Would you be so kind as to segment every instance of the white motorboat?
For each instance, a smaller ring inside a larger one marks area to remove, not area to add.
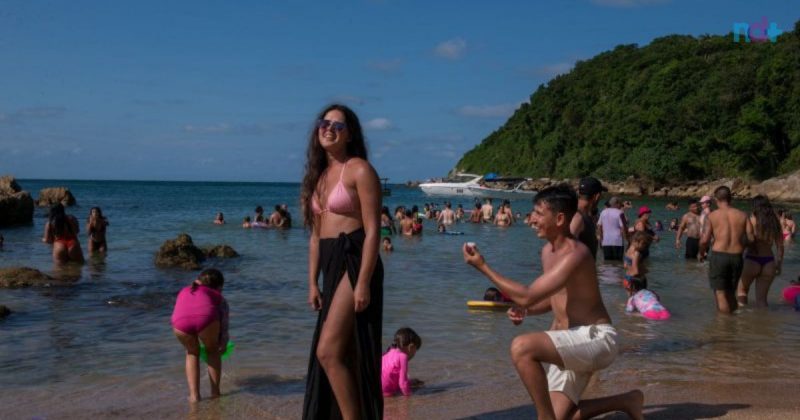
[[[476,185],[468,187],[474,197],[515,200],[524,199],[530,199],[536,196],[537,191],[531,190],[524,190],[520,188],[524,185],[526,181],[522,181],[512,188],[508,189],[494,188],[482,185]]]
[[[423,183],[419,185],[423,192],[430,196],[458,196],[484,198],[507,199],[511,200],[526,199],[532,198],[536,195],[536,191],[524,190],[520,188],[528,181],[524,178],[513,178],[509,179],[497,178],[492,178],[492,182],[504,182],[508,185],[509,182],[513,182],[514,187],[505,189],[489,187],[484,182],[484,176],[465,173],[461,173],[440,181]]]
[[[419,184],[419,188],[426,194],[430,196],[462,196],[473,197],[474,195],[469,187],[474,186],[479,186],[483,176],[479,175],[464,173],[460,173],[440,181],[428,182]]]

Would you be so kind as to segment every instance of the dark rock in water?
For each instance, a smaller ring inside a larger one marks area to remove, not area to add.
[[[27,267],[10,267],[0,269],[0,288],[20,288],[40,286],[49,286],[54,283],[56,279],[35,269]]]
[[[4,176],[0,178],[0,226],[9,226],[32,223],[34,207],[32,197],[27,191],[23,191],[12,176]]]
[[[183,233],[173,240],[167,240],[160,248],[155,258],[155,265],[162,268],[169,267],[177,267],[191,270],[195,270],[201,268],[200,263],[206,259],[204,252],[193,244],[191,237],[187,234]]]
[[[221,258],[232,258],[240,256],[233,248],[227,245],[218,245],[213,247],[204,247],[203,250],[206,256],[210,258],[212,257]]]
[[[9,315],[12,311],[7,307],[3,305],[0,305],[0,319],[1,319]]]
[[[48,207],[58,203],[60,203],[66,207],[75,205],[76,201],[70,190],[64,187],[53,187],[49,188],[41,189],[37,202],[38,207]]]

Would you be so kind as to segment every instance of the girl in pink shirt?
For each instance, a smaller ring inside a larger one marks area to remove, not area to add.
[[[203,271],[191,285],[184,288],[179,292],[171,319],[174,333],[186,350],[185,364],[187,380],[190,392],[189,401],[195,402],[200,400],[199,387],[199,365],[200,341],[206,346],[208,369],[212,398],[218,397],[220,393],[221,363],[221,354],[227,346],[228,338],[228,305],[222,294],[224,278],[221,272],[215,269],[208,269]]]
[[[421,346],[421,339],[411,328],[405,327],[399,329],[395,334],[392,345],[382,357],[382,368],[381,372],[382,384],[382,389],[384,397],[389,397],[394,395],[399,392],[406,396],[411,395],[411,388],[421,386],[423,382],[415,379],[409,380],[408,375],[408,362],[413,358],[417,351]]]

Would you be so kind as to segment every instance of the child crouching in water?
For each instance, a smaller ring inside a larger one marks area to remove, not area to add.
[[[408,397],[411,393],[411,388],[421,386],[423,382],[415,379],[409,380],[408,375],[408,362],[413,358],[417,351],[421,346],[421,338],[417,335],[413,329],[405,327],[399,329],[395,334],[393,342],[391,346],[383,356],[382,361],[381,377],[383,396],[390,397],[399,392]]]
[[[670,318],[671,314],[660,302],[657,294],[647,289],[641,280],[635,279],[623,281],[625,288],[628,292],[629,298],[625,307],[626,312],[631,312],[638,311],[646,318],[654,320],[665,320]]]
[[[228,305],[222,294],[224,279],[222,273],[215,269],[208,269],[203,271],[191,285],[184,288],[179,292],[171,319],[174,333],[186,350],[185,364],[186,374],[189,390],[189,402],[196,402],[200,400],[199,385],[199,365],[200,341],[206,346],[208,370],[212,398],[220,397],[221,361],[221,354],[227,346],[228,338]]]

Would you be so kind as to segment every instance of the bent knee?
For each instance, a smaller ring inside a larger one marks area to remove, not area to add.
[[[518,336],[513,339],[509,349],[512,360],[515,363],[522,360],[529,359],[533,355],[531,343],[524,336]]]

